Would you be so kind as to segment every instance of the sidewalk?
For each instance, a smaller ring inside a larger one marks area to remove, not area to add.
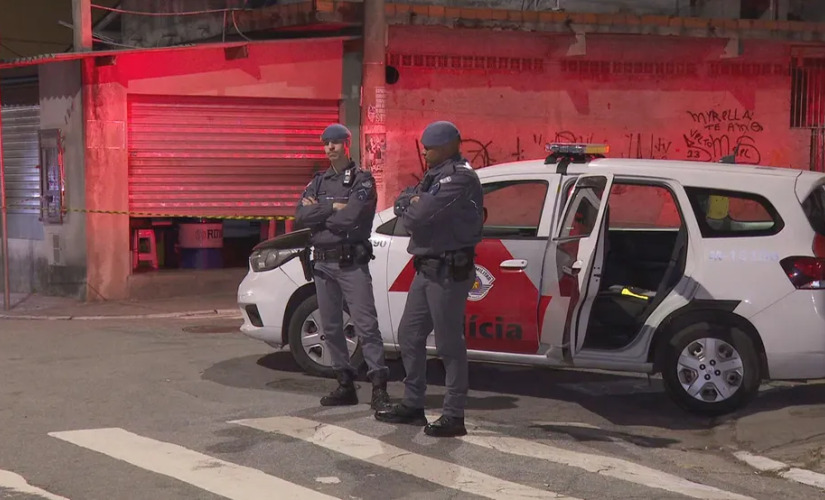
[[[85,303],[71,298],[16,294],[11,295],[11,311],[4,310],[0,301],[0,319],[80,320],[117,319],[188,318],[218,317],[223,318],[241,318],[234,293],[217,294],[192,297],[171,298],[159,300],[134,300]]]

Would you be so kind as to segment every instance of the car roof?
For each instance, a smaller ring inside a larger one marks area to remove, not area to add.
[[[573,174],[595,173],[596,169],[605,173],[635,175],[642,175],[654,177],[666,177],[676,179],[697,175],[705,176],[710,173],[779,177],[784,178],[794,178],[799,176],[802,171],[797,169],[756,165],[728,164],[722,163],[670,160],[628,159],[603,158],[594,160],[588,163],[571,163],[567,171]],[[545,172],[549,169],[555,169],[555,164],[546,165],[543,159],[534,159],[496,164],[478,170],[480,176],[482,172],[488,175],[531,173]]]
[[[567,170],[568,174],[577,175],[596,173],[605,173],[674,180],[687,185],[717,187],[724,186],[731,187],[730,180],[745,180],[750,188],[773,185],[777,182],[787,181],[795,190],[798,198],[802,200],[814,189],[825,183],[825,173],[805,171],[796,168],[692,161],[672,160],[602,158],[585,163],[571,163]],[[476,170],[481,178],[503,175],[526,175],[551,172],[555,172],[556,164],[545,164],[543,159],[533,159],[496,164]]]

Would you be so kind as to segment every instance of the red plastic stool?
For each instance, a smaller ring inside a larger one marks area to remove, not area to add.
[[[134,231],[133,269],[137,269],[141,262],[149,262],[152,269],[158,269],[158,261],[155,234],[154,229],[138,229]],[[148,244],[149,248],[147,252],[141,252],[141,243],[144,239]]]

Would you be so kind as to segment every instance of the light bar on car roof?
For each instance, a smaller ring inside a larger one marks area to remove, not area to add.
[[[593,155],[597,154],[602,155],[609,153],[609,145],[603,144],[571,143],[549,143],[544,147],[547,153],[579,155]]]

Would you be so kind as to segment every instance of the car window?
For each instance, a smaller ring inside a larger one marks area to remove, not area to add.
[[[606,185],[606,178],[601,177],[584,178],[573,192],[569,211],[565,215],[559,238],[576,237],[586,237],[590,235],[595,227],[599,209]]]
[[[614,182],[609,199],[609,210],[608,229],[647,229],[651,230],[678,229],[681,225],[681,219],[677,205],[670,190],[661,185],[641,184],[633,184]]]
[[[812,192],[805,200],[802,205],[808,221],[814,231],[820,235],[825,236],[825,187],[819,187]]]
[[[764,236],[776,234],[784,228],[784,223],[777,211],[767,199],[760,195],[745,192],[691,187],[685,187],[703,237],[712,238],[729,237]]]
[[[548,182],[541,180],[517,180],[513,181],[484,183],[484,206],[486,210],[486,218],[483,228],[483,238],[525,238],[536,237],[548,190]]]
[[[402,219],[398,217],[395,217],[379,226],[375,231],[376,233],[385,235],[398,236],[409,236],[409,234],[406,230]]]

